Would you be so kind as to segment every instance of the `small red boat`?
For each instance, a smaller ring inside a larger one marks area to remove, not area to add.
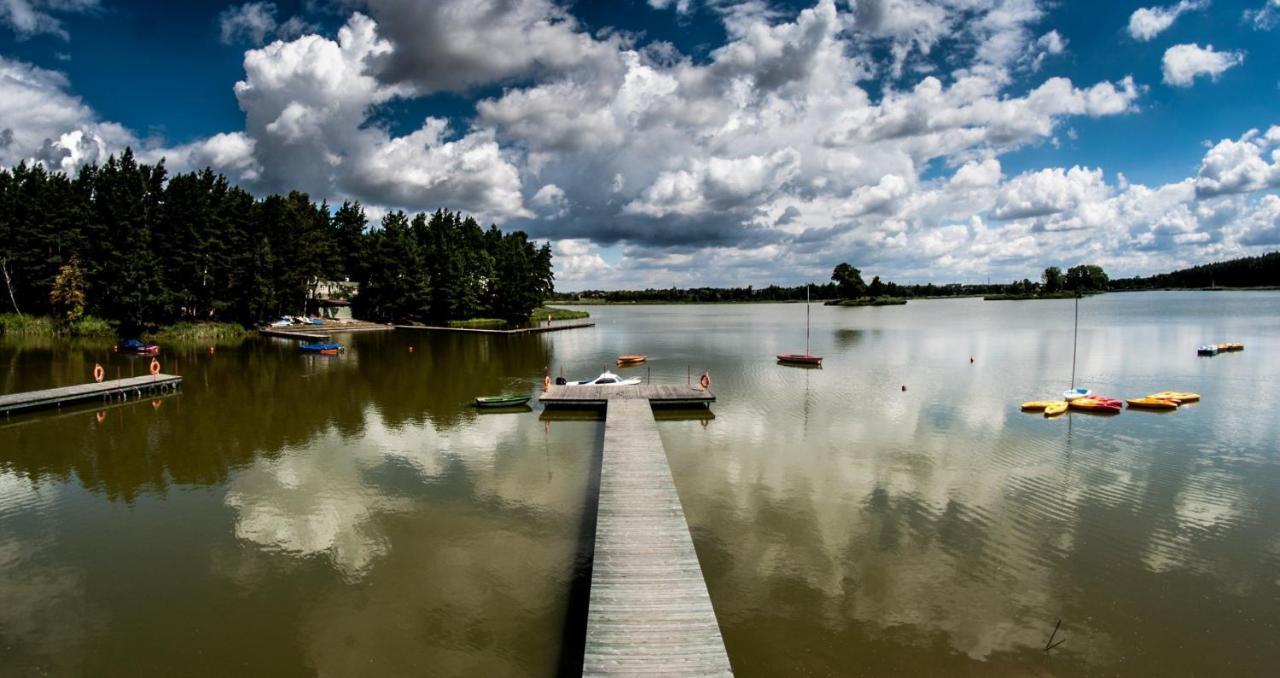
[[[778,354],[777,359],[779,363],[802,365],[821,365],[822,357],[810,354]]]

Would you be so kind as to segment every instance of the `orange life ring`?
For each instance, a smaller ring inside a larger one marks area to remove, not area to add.
[[[551,379],[549,375],[544,375],[544,381],[543,383],[544,387],[544,391],[549,390],[551,383]]]
[[[711,384],[711,380],[708,371],[704,371],[700,377],[699,382],[703,390],[708,390]]]
[[[104,378],[105,374],[104,368],[99,364],[95,363],[93,371],[93,375],[95,382],[102,382]]]
[[[161,368],[160,364],[157,360],[153,358],[150,364],[150,373],[154,376],[159,374]]]

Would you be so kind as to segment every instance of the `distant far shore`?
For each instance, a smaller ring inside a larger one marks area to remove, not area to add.
[[[823,298],[815,298],[810,301],[815,305],[840,306],[875,306],[902,305],[909,301],[981,298],[994,301],[1005,300],[1015,301],[1030,300],[1071,299],[1074,295],[1070,292],[1060,292],[1047,295],[973,294],[918,296],[903,298],[886,298],[878,302],[872,299],[847,300]],[[739,304],[804,304],[805,300],[776,300],[762,299],[740,300],[635,300],[616,301],[594,298],[577,299],[555,299],[544,302],[548,306],[561,305],[584,306],[640,306],[663,305],[716,305]],[[1117,293],[1162,292],[1280,291],[1280,286],[1258,286],[1254,287],[1157,288],[1141,289],[1115,289],[1102,292],[1092,292],[1082,295],[1086,297]]]

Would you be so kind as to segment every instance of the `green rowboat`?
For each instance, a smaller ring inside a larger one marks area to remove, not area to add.
[[[481,408],[489,408],[512,407],[526,404],[531,398],[531,396],[525,395],[501,395],[499,396],[487,396],[475,398],[475,406]]]

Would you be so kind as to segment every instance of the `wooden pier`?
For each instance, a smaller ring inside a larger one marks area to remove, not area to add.
[[[498,335],[518,335],[544,333],[582,328],[593,327],[596,323],[573,323],[550,325],[541,325],[534,327],[510,329],[492,329],[418,325],[395,325],[396,329],[475,334]]]
[[[632,386],[553,385],[538,398],[545,407],[604,407],[616,399],[631,399],[645,401],[655,407],[707,407],[716,400],[714,394],[698,387],[643,384]]]
[[[583,676],[655,674],[670,675],[731,675],[732,670],[649,400],[706,404],[715,399],[711,393],[688,387],[652,386],[618,387],[556,386],[543,395],[543,403],[592,405],[601,397],[607,409],[583,668]]]
[[[157,374],[81,384],[38,391],[0,395],[0,414],[8,415],[12,413],[94,401],[101,402],[137,396],[141,397],[152,394],[165,393],[178,389],[183,378],[175,375]]]
[[[376,331],[389,331],[395,329],[394,326],[363,321],[341,321],[322,325],[294,325],[278,327],[265,327],[258,330],[259,334],[263,336],[278,337],[311,341],[323,341],[337,334],[343,334]]]

